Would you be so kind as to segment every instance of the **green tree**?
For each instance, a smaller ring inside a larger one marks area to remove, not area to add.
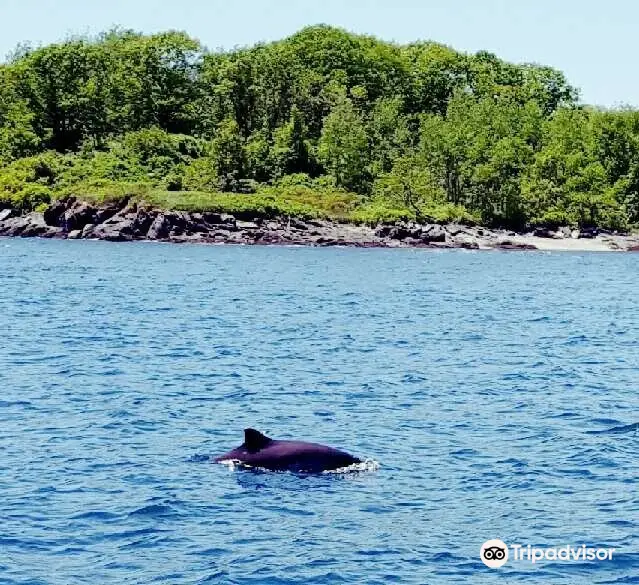
[[[389,172],[395,161],[405,153],[412,146],[414,134],[411,130],[411,120],[404,114],[403,99],[397,98],[383,98],[377,101],[372,109],[367,126],[367,133],[370,139],[371,149],[371,171],[374,176]]]
[[[318,158],[334,179],[338,186],[361,192],[366,191],[368,156],[368,138],[364,124],[360,116],[355,109],[350,99],[344,98],[334,108],[325,120],[320,140],[318,146]]]
[[[429,213],[433,208],[446,202],[445,192],[440,183],[428,167],[424,165],[419,156],[413,155],[407,155],[396,160],[391,171],[382,175],[374,184],[374,194],[376,198],[389,202],[396,207],[410,210],[418,221],[432,221],[436,219]]]
[[[289,122],[276,130],[274,134],[272,154],[272,165],[274,177],[280,177],[288,174],[303,173],[307,172],[309,168],[309,156],[308,147],[305,138],[306,132],[301,112],[294,106]]]
[[[3,83],[2,74],[2,69],[0,69],[0,164],[37,153],[40,149],[41,141],[33,126],[34,115],[30,110],[26,101],[13,95],[11,89],[7,83]]]
[[[245,167],[244,148],[244,142],[240,133],[238,124],[234,119],[228,118],[219,124],[216,134],[211,143],[211,156],[216,173],[220,180],[220,189],[230,191],[237,190],[239,186],[238,180],[242,179]]]
[[[0,67],[0,182],[5,185],[3,199],[23,209],[46,202],[53,193],[129,192],[140,183],[145,189],[250,191],[257,182],[269,198],[294,193],[315,206],[328,199],[360,201],[369,218],[402,213],[401,217],[478,218],[482,223],[520,228],[528,224],[624,226],[639,222],[639,112],[629,108],[605,110],[578,105],[578,94],[560,71],[535,64],[515,65],[484,51],[470,55],[430,41],[401,45],[323,25],[308,27],[280,41],[231,50],[209,52],[184,33],[174,31],[151,35],[116,29],[92,38],[74,38],[41,48],[21,46]]]

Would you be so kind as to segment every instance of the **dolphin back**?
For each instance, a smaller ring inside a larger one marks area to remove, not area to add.
[[[322,444],[299,441],[281,441],[272,439],[255,429],[247,428],[244,432],[244,443],[235,449],[214,459],[215,463],[230,460],[238,461],[245,465],[275,471],[289,471],[311,473],[316,473],[344,468],[357,463],[361,463],[360,459],[346,452]]]

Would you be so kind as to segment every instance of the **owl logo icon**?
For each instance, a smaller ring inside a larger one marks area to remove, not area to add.
[[[498,539],[494,539],[486,542],[482,545],[480,552],[480,557],[483,563],[490,568],[498,568],[504,565],[508,559],[508,547],[504,542]]]

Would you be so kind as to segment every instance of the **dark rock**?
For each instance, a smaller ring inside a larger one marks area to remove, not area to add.
[[[465,239],[467,240],[461,240],[456,242],[457,247],[464,249],[475,250],[479,249],[479,245],[477,241],[469,239]]]
[[[375,236],[381,238],[385,238],[389,237],[391,230],[395,226],[393,226],[382,224],[378,225],[375,231]],[[316,232],[311,232],[312,234]]]
[[[0,229],[0,235],[11,236],[19,236],[28,225],[29,221],[23,216],[18,217],[12,217],[4,221]]]
[[[274,221],[268,221],[263,223],[260,227],[263,229],[274,232],[278,232],[284,230],[290,231],[287,224]]]
[[[58,225],[68,232],[81,229],[86,225],[93,222],[93,219],[96,212],[96,209],[86,203],[80,202],[75,202],[73,206],[67,209],[59,219],[59,223]]]
[[[74,197],[67,198],[69,199],[55,201],[49,205],[49,206],[43,213],[44,220],[47,225],[60,227],[62,218],[67,209],[68,205],[72,205],[75,201]]]
[[[247,238],[243,232],[232,232],[227,240],[228,243],[246,245],[253,243],[252,239]]]
[[[306,231],[309,230],[309,224],[306,223],[300,220],[291,217],[287,223],[287,226],[294,229],[302,231]]]
[[[401,225],[399,226],[395,226],[391,228],[388,234],[388,238],[396,240],[403,240],[407,238],[412,238],[416,235],[420,235],[414,233],[414,230],[409,229],[405,226]]]
[[[238,210],[230,214],[221,214],[225,217],[232,217],[236,220],[246,221],[250,222],[254,222],[255,216],[255,212],[250,210],[241,211],[243,210]]]
[[[155,214],[144,210],[139,210],[132,223],[132,234],[137,239],[145,239],[155,218]]]
[[[592,239],[599,235],[599,230],[596,228],[581,228],[579,232],[579,238],[588,239]]]
[[[407,223],[399,222],[393,225],[379,225],[375,232],[375,235],[380,238],[396,240],[404,240],[408,238],[420,239],[422,234],[422,226],[409,222]]]
[[[91,232],[91,237],[93,237],[109,241],[129,241],[133,239],[133,229],[131,221],[125,220],[118,222],[106,222],[95,226]]]
[[[227,214],[221,214],[221,225],[230,226],[225,228],[225,229],[236,228],[236,219],[233,215]]]
[[[495,247],[501,250],[537,250],[538,248],[532,244],[516,242],[506,240],[501,242],[497,243]]]
[[[222,216],[218,213],[208,212],[204,212],[198,215],[201,215],[203,221],[209,225],[219,225],[223,223]]]
[[[182,212],[169,212],[160,213],[154,217],[150,214],[147,214],[144,221],[136,219],[140,224],[140,228],[146,227],[146,237],[153,239],[165,239],[172,237],[193,233],[194,230],[190,229],[194,225],[188,213]],[[208,232],[208,229],[203,230]]]
[[[46,238],[62,238],[65,234],[61,228],[57,228],[52,226],[47,226],[46,229],[42,227],[38,228],[39,233],[35,234],[39,237]],[[24,233],[22,237],[27,237]]]
[[[439,225],[433,224],[435,225],[430,225],[421,231],[420,238],[424,243],[445,242],[446,240],[446,231]]]
[[[96,225],[92,224],[86,224],[82,230],[81,237],[84,238],[89,238],[93,237],[93,231]]]
[[[464,232],[465,231],[465,227],[461,225],[455,224],[450,224],[446,226],[446,231],[452,236],[456,236]]]
[[[170,222],[172,227],[171,232],[174,234],[187,234],[193,230],[191,230],[192,224],[191,219],[189,213],[185,212],[178,211],[167,214],[167,217]]]
[[[14,225],[14,232],[6,235],[19,235],[22,237],[44,237],[49,238],[61,235],[62,229],[47,224],[42,213],[34,212],[16,219],[17,220]]]
[[[159,240],[167,238],[169,234],[170,228],[170,223],[164,214],[158,214],[150,226],[148,231],[146,235],[148,239],[155,240]]]
[[[191,213],[186,215],[185,219],[186,221],[186,228],[187,232],[194,233],[208,234],[210,231],[212,226],[205,220],[202,213]]]
[[[106,205],[99,208],[94,215],[92,223],[97,224],[102,223],[110,219],[123,210],[122,203],[113,203]]]
[[[98,224],[107,220],[123,210],[126,206],[126,201],[117,203],[103,204],[98,208],[75,197],[70,197],[65,199],[53,202],[44,213],[44,220],[49,225],[62,228],[66,231],[72,231],[77,229],[81,229],[86,225],[90,223]]]
[[[555,233],[555,232],[545,227],[538,227],[533,231],[532,235],[537,237],[546,238],[554,238],[556,234]]]
[[[339,244],[339,242],[332,238],[324,237],[320,237],[315,240],[315,243],[321,246],[333,246]]]

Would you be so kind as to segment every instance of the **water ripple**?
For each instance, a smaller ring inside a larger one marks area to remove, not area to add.
[[[634,294],[639,282],[635,256],[586,254],[472,254],[445,251],[219,247],[46,241],[8,239],[0,257],[0,304],[3,334],[0,338],[0,550],[0,583],[46,585],[132,583],[272,585],[496,582],[633,584],[637,581],[639,534],[637,397],[639,321]],[[282,438],[306,438],[342,447],[369,460],[368,472],[309,476],[231,470],[210,463],[210,456],[237,445],[248,425]],[[492,538],[540,546],[605,545],[619,550],[613,562],[509,564],[496,573],[480,564],[480,543]]]

